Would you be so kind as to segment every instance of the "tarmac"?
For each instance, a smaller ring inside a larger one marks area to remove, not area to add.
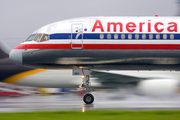
[[[124,110],[171,110],[180,109],[180,95],[176,94],[171,96],[161,97],[152,97],[143,96],[135,94],[129,94],[123,93],[125,94],[114,92],[108,92],[101,91],[99,92],[93,92],[92,94],[94,95],[95,99],[94,103],[90,105],[88,105],[84,104],[83,100],[83,96],[71,93],[68,94],[54,95],[43,96],[39,95],[26,96],[12,97],[0,97],[0,112],[19,112],[38,111],[46,111],[67,110],[76,110],[81,111],[83,112],[87,110],[102,109]]]

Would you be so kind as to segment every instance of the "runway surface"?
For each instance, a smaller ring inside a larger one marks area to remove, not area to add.
[[[45,96],[35,95],[31,96],[11,97],[0,97],[0,112],[16,112],[35,111],[44,111],[65,110],[78,110],[83,111],[87,110],[100,109],[118,109],[145,110],[149,110],[170,109],[180,109],[180,98],[179,94],[174,95],[166,97],[149,97],[132,94],[125,94],[109,92],[104,92],[100,91],[102,92],[93,92],[94,97],[95,95],[95,100],[93,104],[91,105],[85,105],[83,101],[82,100],[82,96],[75,94],[53,95],[49,96]]]

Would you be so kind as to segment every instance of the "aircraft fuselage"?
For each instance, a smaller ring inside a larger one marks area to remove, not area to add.
[[[83,68],[94,69],[117,70],[180,70],[180,26],[179,28],[180,21],[180,17],[88,17],[86,18],[81,18],[66,20],[50,24],[43,27],[33,32],[29,38],[14,49],[10,54],[10,58],[15,62],[26,66],[30,66],[49,69],[49,68],[56,69],[64,69]]]

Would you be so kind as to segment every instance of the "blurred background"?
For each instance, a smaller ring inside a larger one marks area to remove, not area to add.
[[[179,109],[180,107],[179,95],[180,89],[179,90],[180,82],[180,71],[112,71],[108,73],[105,71],[92,71],[91,76],[92,86],[94,89],[93,95],[95,96],[95,103],[91,106],[85,106],[82,98],[85,91],[78,89],[79,84],[81,84],[81,76],[72,76],[71,70],[67,71],[59,70],[49,70],[47,71],[30,75],[23,78],[18,78],[22,80],[8,85],[10,84],[0,83],[0,112],[13,111],[49,110],[70,109],[107,109],[111,108],[120,109],[134,109],[138,108],[147,109]],[[64,0],[32,0],[28,1],[22,0],[0,0],[0,13],[1,17],[0,22],[0,56],[0,81],[7,81],[11,76],[11,80],[16,75],[33,69],[29,68],[19,67],[11,62],[8,58],[8,50],[12,49],[27,38],[33,31],[47,24],[54,22],[72,18],[92,16],[153,16],[157,15],[162,16],[180,16],[180,0]],[[51,84],[51,81],[59,81],[59,88],[50,88],[38,87],[31,82],[40,80],[45,86]],[[22,81],[26,81],[27,85]],[[27,86],[29,85],[35,86],[33,87]],[[11,85],[16,84],[18,85]]]

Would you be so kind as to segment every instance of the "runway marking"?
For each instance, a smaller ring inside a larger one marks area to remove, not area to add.
[[[32,70],[20,73],[17,74],[9,77],[3,80],[2,82],[9,83],[7,84],[12,84],[16,82],[21,80],[23,78],[31,75],[34,74],[42,72],[47,71],[47,69],[36,69]]]

